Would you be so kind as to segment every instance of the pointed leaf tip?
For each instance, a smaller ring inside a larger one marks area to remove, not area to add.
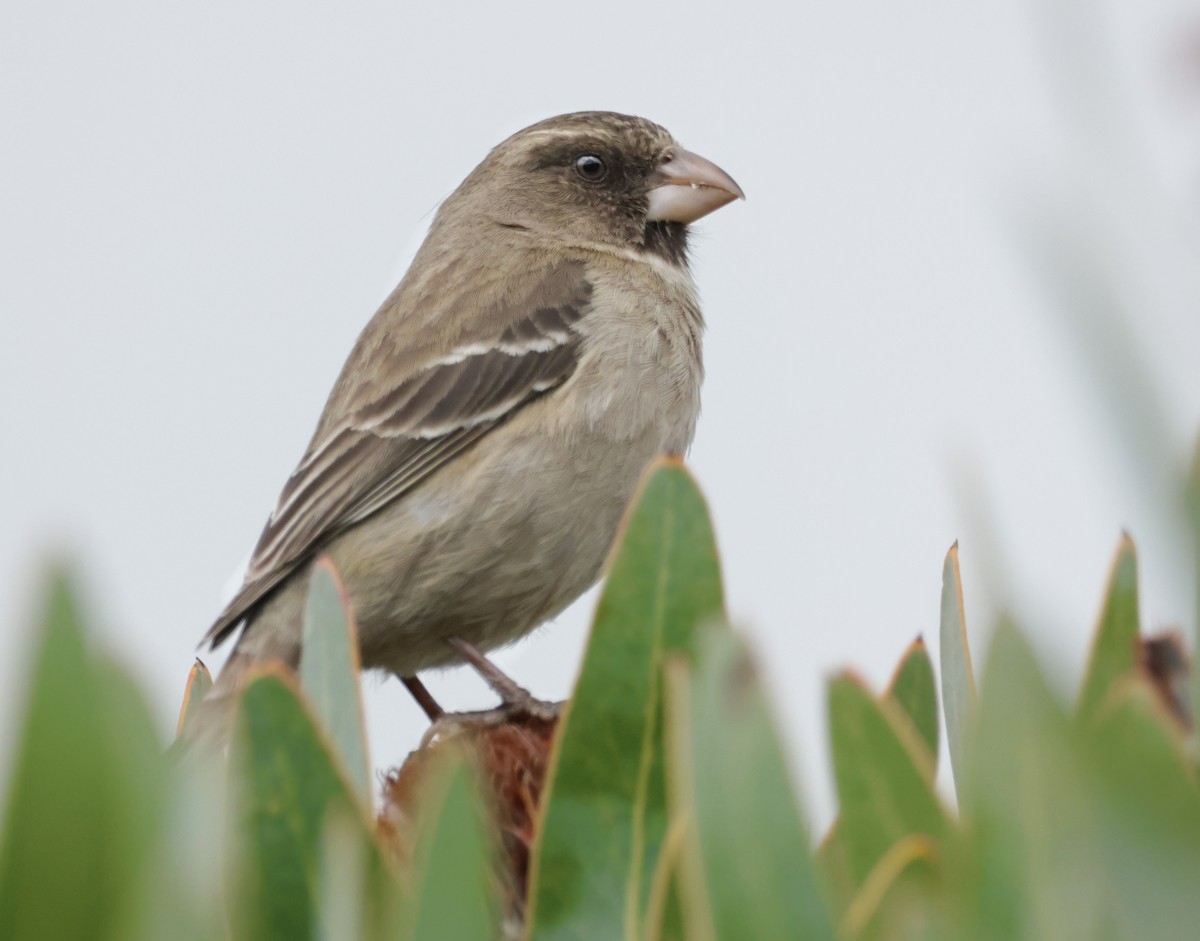
[[[360,654],[356,627],[346,589],[332,560],[323,555],[313,566],[304,613],[302,654],[299,669],[301,685],[316,714],[329,733],[336,751],[364,807],[371,808],[371,779],[364,723],[360,679]]]
[[[939,748],[938,707],[935,676],[931,661],[922,639],[918,636],[906,649],[895,669],[884,696],[897,705],[929,752],[929,757],[936,767]]]
[[[965,765],[966,737],[978,702],[966,626],[957,541],[946,555],[943,570],[939,634],[940,638],[942,702],[952,769],[956,783],[961,786],[961,778]]]
[[[1094,636],[1083,683],[1080,691],[1077,712],[1081,717],[1092,717],[1106,698],[1113,685],[1120,677],[1136,674],[1138,667],[1137,641],[1139,636],[1138,562],[1134,542],[1123,532],[1110,568],[1102,611]]]
[[[176,729],[176,738],[182,737],[185,731],[195,719],[199,707],[212,687],[213,681],[210,673],[201,659],[195,658],[193,665],[190,669],[178,717]]]
[[[828,706],[834,769],[840,812],[837,838],[845,855],[844,864],[855,887],[862,886],[881,859],[897,841],[912,834],[924,834],[939,840],[949,822],[934,789],[932,761],[910,724],[901,719],[899,707],[887,698],[878,700],[845,673],[830,684]]]

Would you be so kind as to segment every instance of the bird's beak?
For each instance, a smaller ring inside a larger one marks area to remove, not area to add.
[[[744,193],[735,181],[718,166],[704,158],[678,147],[671,158],[660,166],[651,176],[651,188],[648,195],[648,221],[668,221],[690,223],[739,198],[744,199]]]

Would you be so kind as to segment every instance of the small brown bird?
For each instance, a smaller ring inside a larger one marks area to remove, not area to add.
[[[311,443],[285,487],[255,549],[242,587],[205,636],[215,647],[245,625],[211,696],[218,703],[236,690],[248,665],[271,659],[298,664],[309,569],[317,554],[329,554],[343,576],[358,624],[363,667],[387,669],[418,689],[415,674],[515,640],[562,610],[597,580],[638,477],[656,454],[685,452],[692,440],[699,409],[702,319],[687,261],[687,224],[743,195],[736,183],[714,164],[681,148],[665,129],[644,119],[602,111],[557,116],[520,131],[497,146],[442,205],[410,269],[361,334],[328,400]]]

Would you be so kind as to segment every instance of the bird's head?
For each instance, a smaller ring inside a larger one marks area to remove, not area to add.
[[[550,118],[519,131],[496,147],[447,201],[441,213],[461,220],[507,228],[554,240],[597,244],[657,252],[676,262],[684,261],[687,224],[744,195],[732,178],[713,163],[682,148],[664,128],[645,119],[608,112],[580,112]]]

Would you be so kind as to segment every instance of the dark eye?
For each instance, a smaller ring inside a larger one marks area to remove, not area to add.
[[[576,173],[585,181],[591,183],[597,183],[603,181],[607,175],[608,171],[606,164],[601,158],[593,154],[586,154],[576,158],[574,165]]]

